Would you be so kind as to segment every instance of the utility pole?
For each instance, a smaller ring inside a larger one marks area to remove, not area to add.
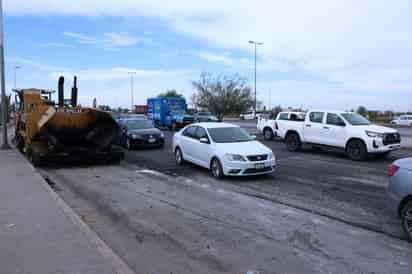
[[[0,0],[0,78],[1,76],[0,85],[1,92],[2,114],[2,128],[3,126],[2,135],[3,143],[1,147],[2,150],[10,149],[8,142],[7,128],[8,106],[6,103],[5,82],[5,73],[4,68],[5,70],[4,59],[4,44],[3,21],[3,2],[4,1]]]
[[[134,71],[130,71],[128,72],[131,76],[131,109],[129,110],[133,111],[134,107],[134,75],[137,73]]]
[[[249,43],[254,45],[254,115],[256,118],[257,102],[257,46],[263,45],[263,43],[251,40],[249,40]]]

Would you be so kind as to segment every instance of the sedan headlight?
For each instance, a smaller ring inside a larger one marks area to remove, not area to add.
[[[226,154],[225,157],[228,161],[246,161],[246,160],[242,155],[232,154]]]
[[[141,138],[141,135],[136,134],[132,134],[129,136],[133,139],[137,139]]]
[[[164,138],[165,136],[163,132],[161,132],[160,135],[161,138]]]
[[[383,135],[385,134],[371,131],[365,131],[365,132],[369,137],[374,138],[383,138]]]
[[[268,159],[271,160],[275,159],[275,157],[273,153],[272,152],[268,154]]]

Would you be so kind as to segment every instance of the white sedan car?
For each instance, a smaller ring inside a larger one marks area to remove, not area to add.
[[[187,126],[175,134],[173,140],[173,149],[175,156],[176,163],[180,165],[185,161],[191,162],[197,165],[210,169],[213,176],[220,179],[224,176],[241,176],[265,174],[274,172],[276,168],[276,160],[272,150],[259,142],[252,136],[239,126],[226,123],[198,123]]]

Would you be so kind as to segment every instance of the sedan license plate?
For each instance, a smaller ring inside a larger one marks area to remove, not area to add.
[[[259,164],[255,164],[255,169],[264,169],[265,168],[265,164],[261,163]]]
[[[149,138],[148,141],[150,143],[155,143],[156,141],[156,139],[154,138]]]

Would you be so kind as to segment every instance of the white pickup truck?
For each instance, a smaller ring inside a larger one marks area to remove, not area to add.
[[[337,148],[345,151],[350,159],[359,161],[366,160],[369,154],[375,154],[386,155],[395,150],[400,149],[400,144],[401,140],[400,135],[395,129],[371,124],[367,119],[357,113],[340,111],[319,111],[315,110],[307,113],[304,121],[300,122],[294,121],[283,121],[281,126],[282,130],[277,131],[278,136],[285,140],[287,147],[289,151],[296,151],[300,150],[303,144],[308,144],[314,147],[322,147]]]
[[[263,134],[264,139],[268,141],[282,134],[284,129],[283,124],[284,121],[304,121],[305,117],[305,113],[299,112],[280,112],[276,117],[268,116],[263,116],[259,117],[257,124],[257,131]]]

